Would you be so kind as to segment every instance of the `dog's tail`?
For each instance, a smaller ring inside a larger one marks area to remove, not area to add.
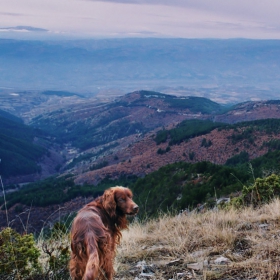
[[[98,246],[96,238],[95,233],[90,231],[85,234],[85,240],[84,240],[86,247],[86,253],[88,257],[86,268],[84,275],[83,280],[92,280],[97,278],[99,271],[99,263]]]

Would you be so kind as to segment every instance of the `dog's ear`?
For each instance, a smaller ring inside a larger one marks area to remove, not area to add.
[[[106,211],[109,215],[110,217],[115,218],[116,216],[116,207],[117,207],[115,199],[115,191],[113,189],[109,189],[105,191],[103,195],[103,206]]]

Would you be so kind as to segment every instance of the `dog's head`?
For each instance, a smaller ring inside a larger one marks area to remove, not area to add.
[[[137,204],[132,200],[133,195],[131,190],[127,188],[118,186],[109,189],[104,192],[103,197],[103,206],[106,211],[111,217],[115,217],[118,215],[134,215],[138,213],[139,208]]]

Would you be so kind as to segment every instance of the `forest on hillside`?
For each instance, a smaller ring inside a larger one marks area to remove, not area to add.
[[[70,174],[64,177],[53,177],[30,184],[16,191],[6,195],[6,205],[9,208],[19,203],[23,205],[46,206],[61,204],[77,197],[96,197],[109,187],[116,185],[121,185],[129,187],[135,192],[135,200],[141,207],[145,209],[145,213],[152,216],[157,214],[160,211],[178,210],[188,208],[193,209],[199,204],[217,197],[228,196],[243,189],[243,185],[250,184],[257,178],[261,178],[266,174],[271,174],[271,172],[279,172],[280,150],[272,150],[263,156],[250,161],[243,160],[246,156],[242,152],[228,161],[226,165],[218,165],[208,162],[201,162],[195,163],[179,162],[165,166],[156,171],[149,174],[142,178],[134,176],[123,176],[116,180],[106,178],[96,185],[82,184],[84,185],[76,185],[74,181],[74,176]],[[4,201],[2,196],[0,203],[4,210]],[[15,184],[9,188],[18,188]]]
[[[0,166],[0,173],[3,177],[8,178],[12,176],[16,176],[37,173],[41,171],[40,167],[37,163],[42,156],[47,154],[47,150],[41,146],[34,144],[34,139],[36,136],[41,134],[41,132],[23,124],[21,120],[15,117],[11,118],[5,114],[4,117],[0,115],[0,157],[1,161]]]

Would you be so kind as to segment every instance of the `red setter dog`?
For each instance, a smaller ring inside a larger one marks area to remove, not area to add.
[[[113,263],[114,261],[116,245],[120,243],[121,234],[120,230],[124,229],[128,227],[128,222],[125,215],[133,215],[137,213],[139,208],[132,199],[132,193],[130,189],[122,187],[116,186],[105,191],[103,195],[97,198],[82,208],[78,213],[72,224],[71,235],[71,249],[70,272],[72,279],[79,280],[111,280],[114,274]]]

